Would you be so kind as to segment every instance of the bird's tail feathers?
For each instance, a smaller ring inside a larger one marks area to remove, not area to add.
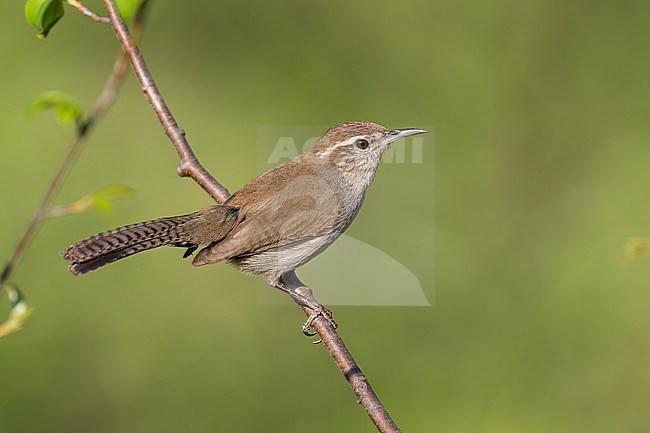
[[[233,226],[237,217],[237,207],[217,205],[195,213],[152,220],[121,227],[95,235],[74,244],[69,247],[61,253],[64,258],[71,262],[68,268],[74,275],[80,275],[139,252],[167,245],[195,249],[201,245],[206,245],[223,239]]]

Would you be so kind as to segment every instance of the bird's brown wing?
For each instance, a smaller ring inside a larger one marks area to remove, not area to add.
[[[194,259],[193,265],[198,266],[240,256],[278,249],[297,242],[301,242],[331,233],[340,222],[340,205],[338,195],[322,177],[312,174],[291,177],[285,169],[284,173],[276,173],[273,190],[268,190],[266,179],[270,172],[265,173],[237,192],[227,203],[231,206],[239,207],[238,223],[224,239],[201,250]]]

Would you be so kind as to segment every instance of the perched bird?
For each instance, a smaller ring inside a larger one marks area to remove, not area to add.
[[[368,188],[374,177],[382,155],[391,143],[399,139],[428,131],[415,128],[390,130],[372,122],[359,121],[346,123],[330,128],[318,141],[294,158],[259,175],[231,196],[224,204],[214,205],[190,214],[157,219],[121,227],[95,235],[74,244],[62,252],[63,257],[70,262],[69,271],[76,275],[83,274],[136,253],[166,245],[186,248],[185,258],[200,248],[192,263],[195,267],[227,260],[245,273],[262,274],[269,284],[289,294],[299,305],[309,307],[312,313],[302,329],[307,334],[314,319],[321,315],[336,327],[330,311],[317,302],[308,288],[297,277],[294,271],[327,248],[347,229],[358,213]]]

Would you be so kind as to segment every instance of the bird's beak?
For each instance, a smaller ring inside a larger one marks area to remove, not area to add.
[[[428,132],[427,130],[418,128],[406,128],[404,129],[399,129],[391,130],[387,131],[384,140],[384,144],[388,144],[397,140],[414,135],[426,133]]]

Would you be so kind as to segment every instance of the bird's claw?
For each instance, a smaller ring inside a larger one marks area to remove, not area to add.
[[[338,328],[338,324],[334,321],[332,312],[328,309],[322,306],[318,306],[317,308],[312,308],[312,312],[302,327],[302,331],[305,336],[312,337],[318,334],[315,332],[311,332],[310,329],[313,329],[312,325],[315,320],[320,316],[324,318],[334,329]],[[314,343],[316,344],[322,341],[320,340]]]

